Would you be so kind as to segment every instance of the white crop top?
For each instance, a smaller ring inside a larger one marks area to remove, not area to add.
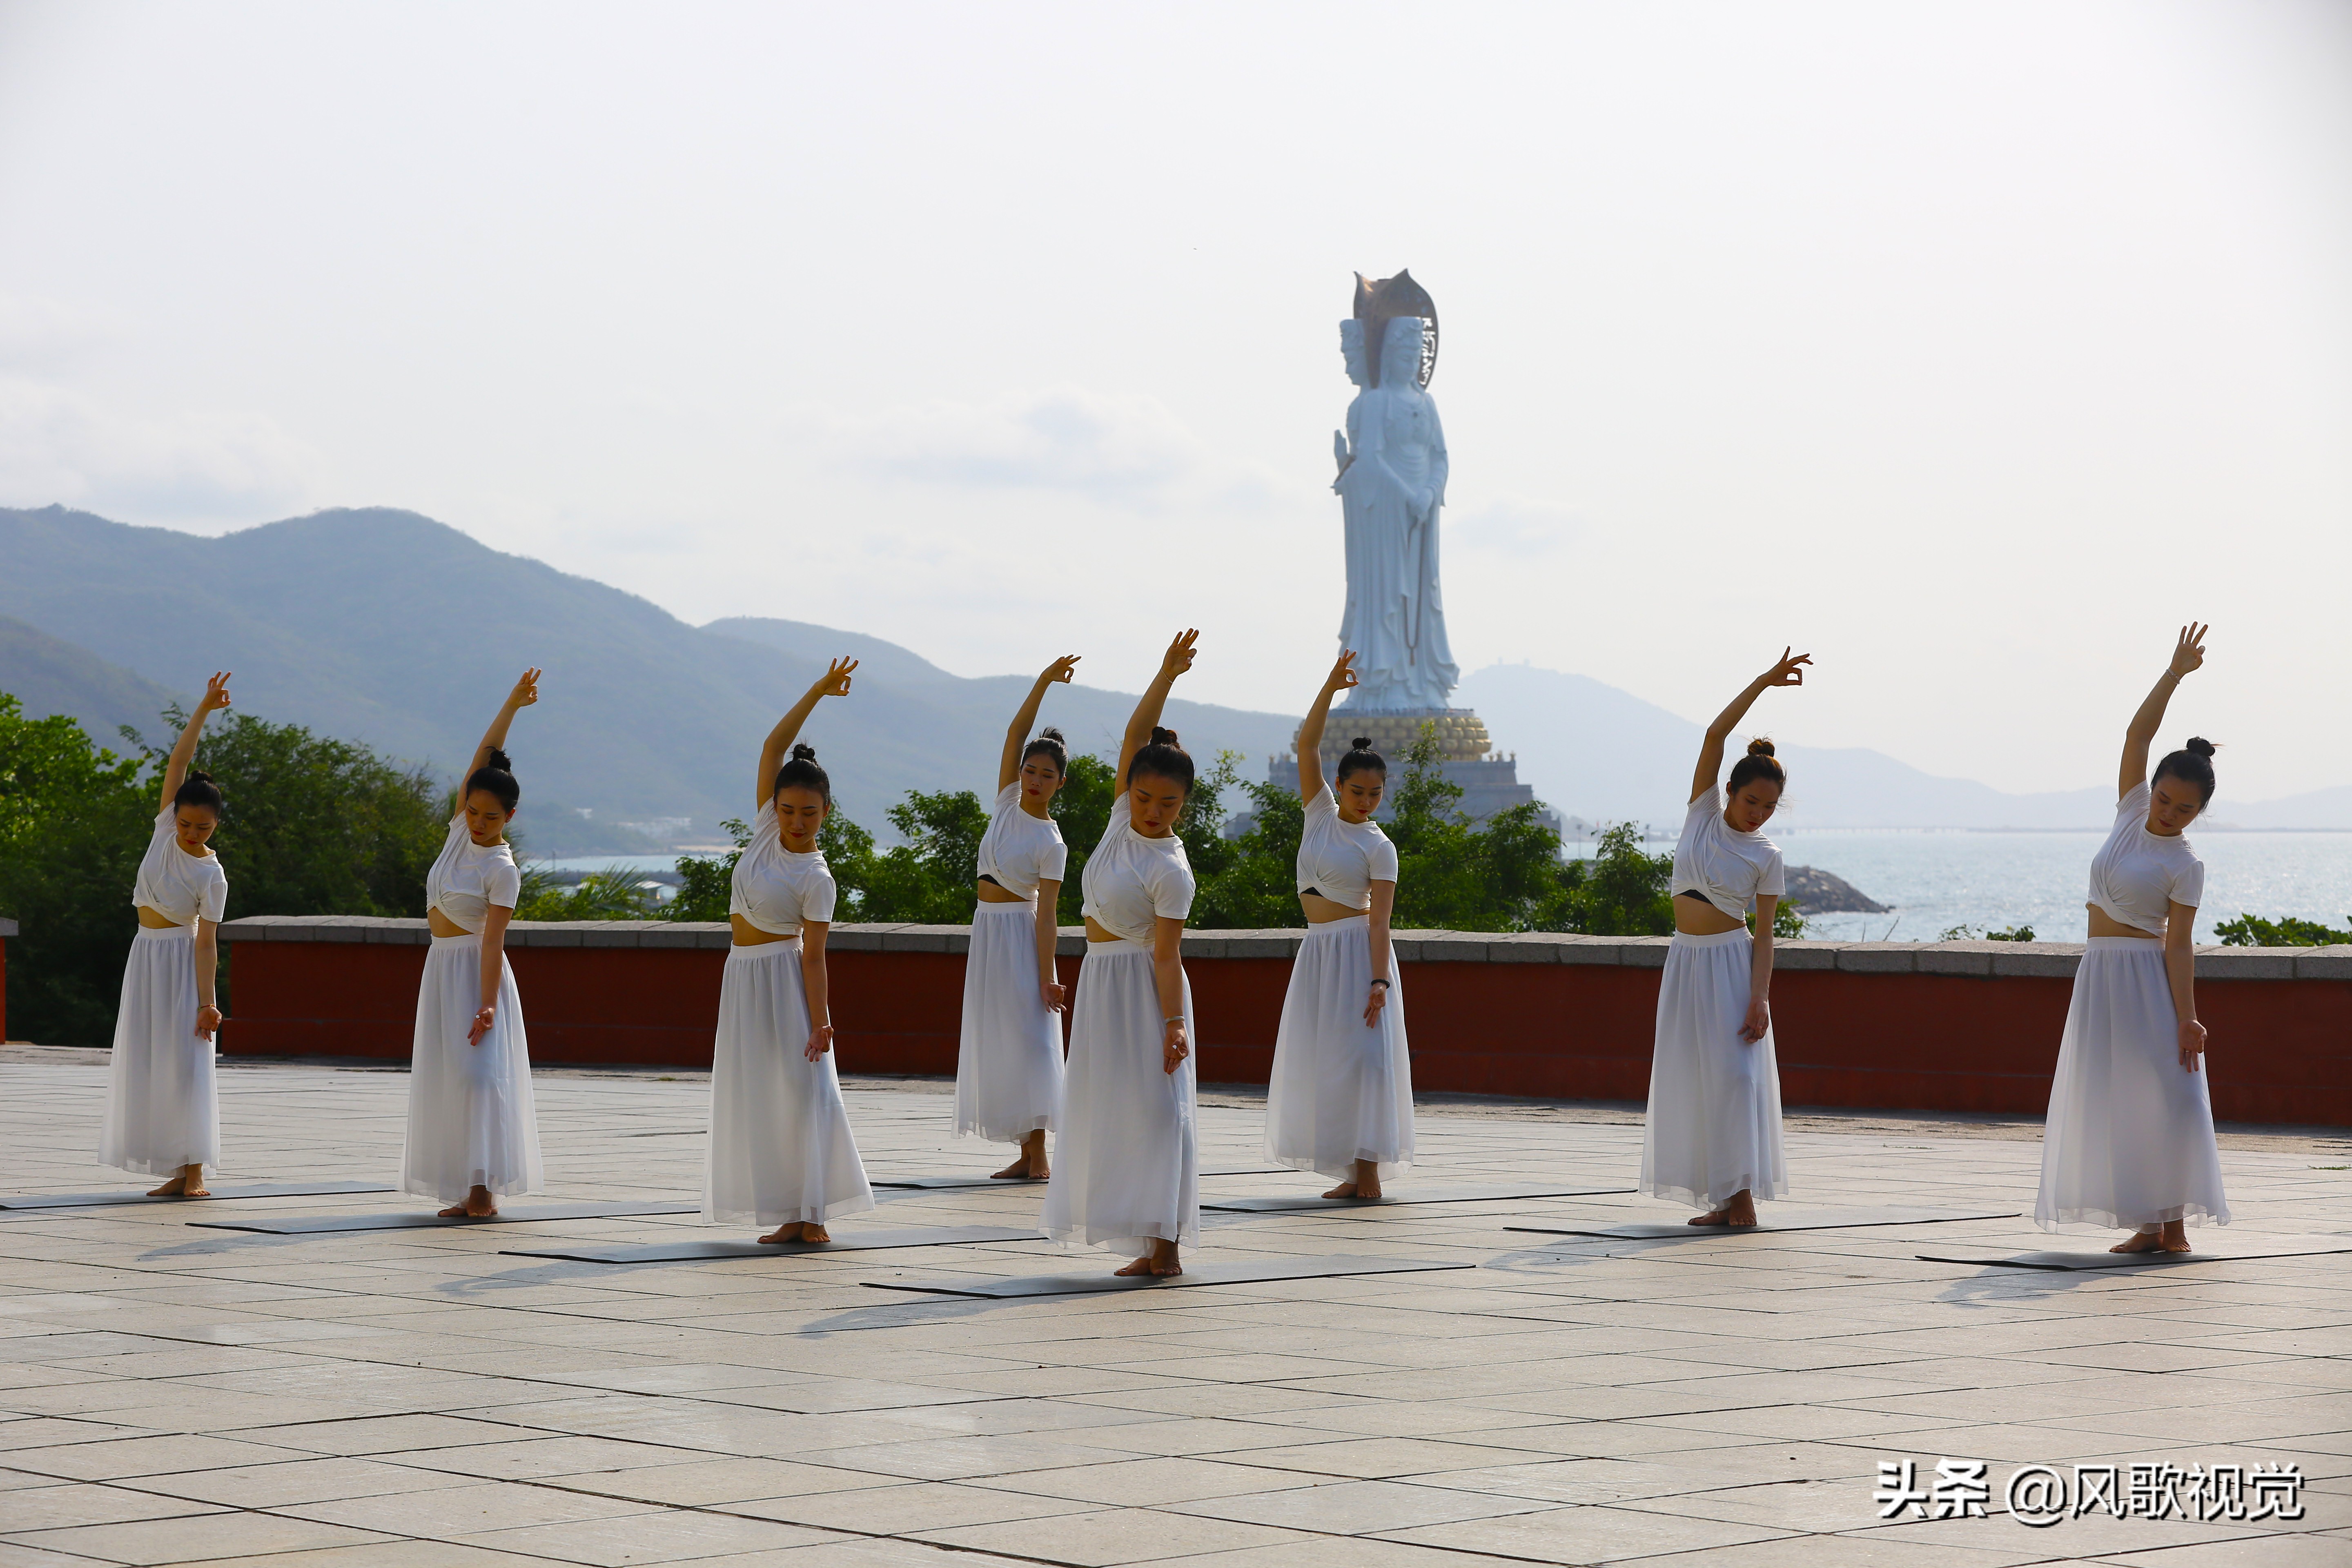
[[[1083,914],[1117,936],[1134,942],[1150,943],[1158,918],[1182,920],[1188,916],[1196,886],[1181,838],[1172,834],[1163,838],[1144,838],[1132,826],[1130,798],[1123,790],[1114,804],[1103,839],[1087,861],[1082,873]]]
[[[2154,933],[2164,932],[2171,901],[2192,907],[2201,904],[2205,868],[2184,836],[2164,837],[2149,832],[2145,825],[2151,800],[2151,785],[2144,781],[2118,802],[2116,820],[2106,841],[2091,862],[2088,899],[2117,922]]]
[[[199,918],[217,923],[225,917],[226,873],[217,856],[208,849],[203,856],[191,856],[178,846],[175,809],[168,805],[158,816],[134,882],[133,903],[153,909],[177,925],[188,925]]]
[[[1726,802],[1721,788],[1716,785],[1691,802],[1674,858],[1670,889],[1675,895],[1696,890],[1726,915],[1743,919],[1758,895],[1782,896],[1785,891],[1785,872],[1780,850],[1760,832],[1746,833],[1734,830],[1725,817]]]
[[[1369,910],[1371,882],[1397,880],[1399,858],[1396,847],[1375,821],[1349,824],[1339,816],[1333,790],[1327,784],[1315,799],[1306,804],[1302,838],[1297,859],[1297,884],[1299,893],[1313,891],[1332,901],[1357,910]]]
[[[1035,899],[1040,882],[1064,880],[1067,851],[1057,823],[1050,818],[1036,818],[1022,809],[1022,785],[1018,778],[997,795],[991,822],[977,852],[977,872],[1025,900]]]
[[[838,889],[822,851],[797,852],[787,849],[781,840],[775,806],[772,798],[761,809],[753,825],[751,839],[740,855],[732,876],[730,914],[742,916],[758,930],[777,936],[799,935],[803,922],[832,923]]]
[[[453,818],[443,848],[426,876],[427,904],[468,933],[479,934],[492,906],[513,910],[520,900],[520,876],[509,846],[503,842],[488,847],[473,843],[462,811]]]

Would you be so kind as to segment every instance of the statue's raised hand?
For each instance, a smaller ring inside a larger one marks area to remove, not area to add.
[[[1199,633],[1197,629],[1189,628],[1173,638],[1164,657],[1161,670],[1162,674],[1172,677],[1188,671],[1193,662]]]
[[[2204,640],[2210,626],[2191,623],[2179,633],[2169,667],[2170,671],[2177,679],[2201,668],[2204,657]]]

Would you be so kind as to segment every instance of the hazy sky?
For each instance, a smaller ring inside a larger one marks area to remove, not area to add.
[[[1875,746],[1926,768],[2025,790],[2106,783],[2121,725],[2190,615],[2216,622],[2211,658],[2167,727],[2224,740],[2224,786],[2250,799],[2352,777],[2343,681],[2352,509],[2352,5],[2337,0],[2085,4],[1136,5],[34,5],[0,2],[0,504],[68,503],[124,520],[215,532],[332,505],[403,505],[701,619],[768,614],[882,634],[964,674],[1026,670],[1075,648],[1091,682],[1138,686],[1173,628],[1204,628],[1190,697],[1298,711],[1328,660],[1343,594],[1329,442],[1349,395],[1336,345],[1354,270],[1413,269],[1443,313],[1437,395],[1454,460],[1444,569],[1456,655],[1582,672],[1702,719],[1790,640],[1817,655],[1816,685],[1775,700],[1769,727],[1794,743]]]

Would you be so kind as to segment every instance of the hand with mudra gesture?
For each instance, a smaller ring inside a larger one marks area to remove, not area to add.
[[[1354,668],[1354,661],[1358,656],[1354,650],[1342,648],[1324,683],[1323,691],[1328,696],[1360,686],[1360,679]]]
[[[1810,655],[1792,655],[1792,648],[1785,646],[1782,657],[1761,679],[1760,684],[1765,687],[1801,687],[1804,683],[1802,668],[1812,662]]]

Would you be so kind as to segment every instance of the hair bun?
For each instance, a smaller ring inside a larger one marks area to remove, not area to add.
[[[1769,738],[1758,737],[1750,741],[1747,749],[1748,754],[1753,756],[1774,757],[1776,753],[1773,742]]]
[[[213,775],[207,772],[201,770],[191,770],[185,776],[184,782],[197,784],[209,784],[214,782]]]
[[[2187,741],[2183,750],[2202,757],[2210,759],[2218,749],[2214,743],[2201,737],[2193,736]]]
[[[1155,725],[1151,732],[1150,743],[1154,745],[1176,746],[1180,744],[1178,732],[1172,729]]]
[[[1049,725],[1042,728],[1038,732],[1037,738],[1065,744],[1066,743],[1066,735],[1056,727]]]
[[[1369,752],[1373,750],[1373,742],[1370,737],[1357,737],[1352,739],[1350,744],[1351,750],[1359,752]]]
[[[500,747],[492,746],[488,750],[484,764],[487,768],[503,772],[512,773],[512,763],[509,753]]]
[[[790,754],[791,760],[814,762],[817,754],[814,748],[807,742],[797,742],[793,745]]]

